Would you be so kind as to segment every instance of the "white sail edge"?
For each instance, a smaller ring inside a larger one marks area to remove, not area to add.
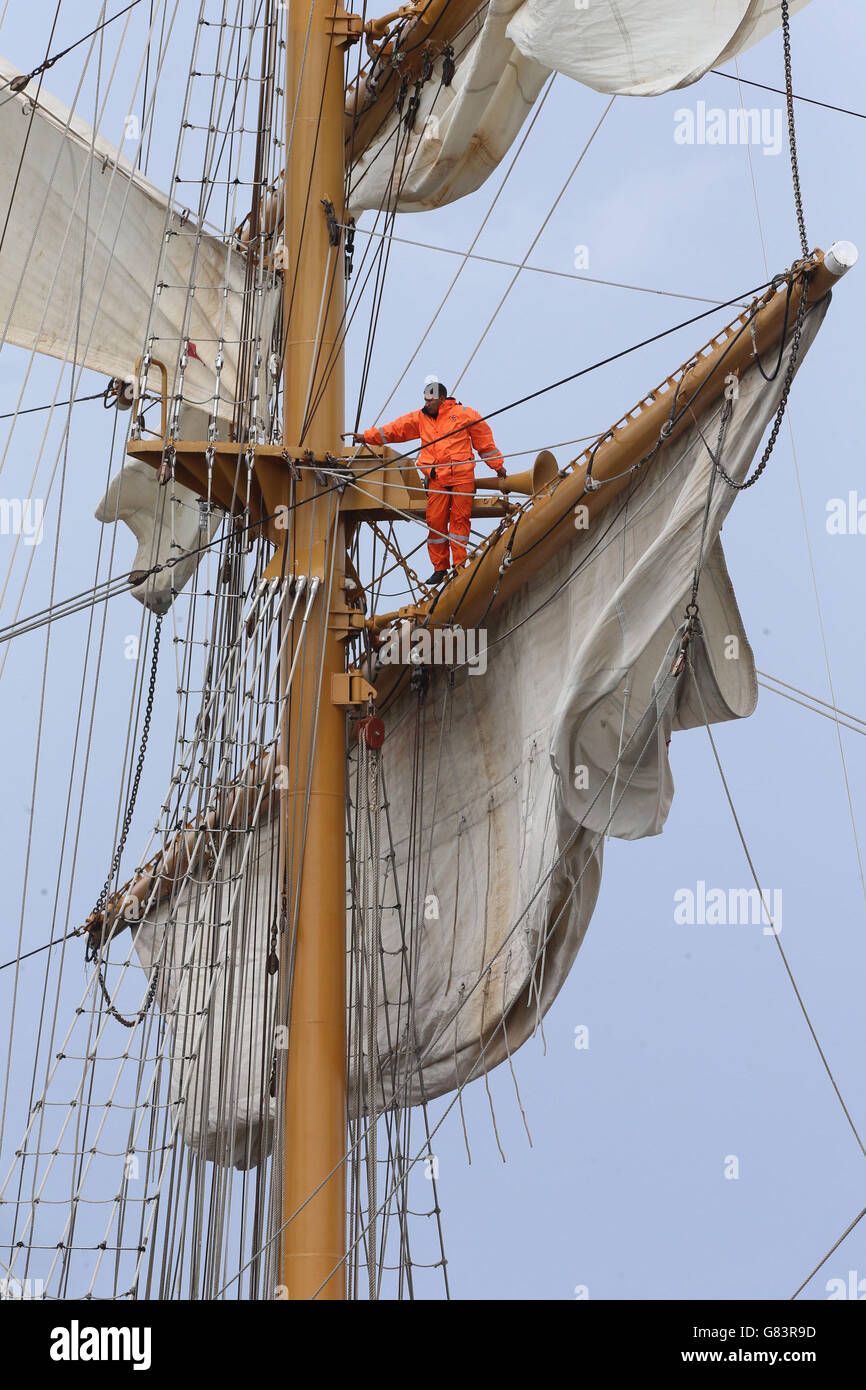
[[[652,97],[696,82],[710,70],[756,44],[782,22],[779,0],[667,0],[594,0],[584,5],[578,0],[491,0],[481,26],[469,26],[455,43],[456,71],[450,87],[439,84],[439,69],[422,91],[413,135],[404,142],[396,168],[390,152],[403,116],[395,111],[354,164],[351,198],[353,214],[385,207],[402,212],[429,210],[472,193],[485,182],[512,144],[551,71],[560,73],[603,93]],[[801,10],[810,0],[791,0],[791,13]]]
[[[0,340],[131,383],[138,358],[154,338],[154,356],[166,361],[170,382],[187,341],[196,345],[185,368],[184,391],[189,402],[207,403],[213,394],[218,337],[225,338],[219,382],[218,420],[230,423],[235,409],[245,283],[245,259],[218,237],[172,209],[168,197],[153,185],[110,143],[43,89],[35,106],[27,93],[7,93],[0,105],[0,194],[11,209],[0,269]],[[0,79],[9,83],[19,71],[0,57]],[[165,287],[157,294],[158,275]]]
[[[661,833],[674,795],[667,747],[673,733],[699,724],[748,717],[758,700],[754,662],[718,537],[736,493],[717,478],[708,517],[699,600],[703,637],[671,700],[666,696],[699,547],[711,467],[702,434],[715,445],[719,406],[713,406],[636,483],[626,511],[618,498],[532,581],[517,592],[488,622],[485,672],[462,671],[444,705],[448,672],[434,666],[419,760],[415,756],[414,693],[401,694],[387,714],[382,769],[394,838],[394,877],[374,899],[388,903],[381,920],[382,990],[376,1014],[376,1055],[354,1057],[349,1091],[369,1109],[416,1104],[451,1092],[507,1060],[532,1036],[571,970],[598,900],[605,835],[634,839]],[[136,928],[136,948],[144,969],[152,969],[154,941],[169,949],[172,985],[161,996],[168,1028],[184,1030],[183,983],[220,959],[226,971],[196,1059],[172,1064],[172,1093],[183,1108],[180,1133],[189,1148],[220,1165],[248,1166],[264,1157],[276,1110],[266,1087],[273,1065],[264,1040],[273,1036],[275,994],[266,969],[272,920],[247,918],[244,932],[226,922],[221,942],[183,952],[195,914],[195,884]],[[722,460],[732,478],[742,482],[778,404],[785,369],[768,385],[754,366],[742,376]],[[277,847],[277,819],[260,825],[246,900],[269,902]],[[409,1010],[403,976],[403,932],[412,934],[416,979]],[[414,880],[425,884],[424,902],[394,907],[394,887]],[[827,299],[806,315],[800,363],[826,313]],[[416,792],[426,812],[419,831],[412,812]],[[408,875],[412,845],[421,846],[422,862]],[[413,789],[412,768],[424,767],[423,787]],[[377,1095],[361,1080],[371,1074],[380,1076]],[[233,1078],[229,1105],[224,1082],[228,1068]]]

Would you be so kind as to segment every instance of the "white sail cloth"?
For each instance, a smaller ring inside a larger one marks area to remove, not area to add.
[[[42,89],[35,110],[29,95],[5,90],[0,107],[0,194],[11,209],[0,268],[0,339],[131,381],[136,359],[154,337],[154,355],[167,363],[173,393],[176,367],[186,342],[194,344],[181,384],[186,403],[208,409],[215,394],[217,417],[230,421],[236,397],[240,341],[243,335],[268,345],[276,306],[275,292],[255,296],[260,322],[243,328],[245,260],[225,242],[170,208],[168,198],[144,178],[116,148]],[[569,0],[490,0],[485,13],[465,26],[456,40],[456,72],[449,88],[440,82],[441,64],[422,90],[413,132],[405,139],[401,113],[395,111],[353,165],[350,201],[354,212],[387,207],[404,211],[430,209],[478,189],[507,152],[551,71],[558,71],[603,92],[650,96],[698,80],[710,67],[743,51],[779,24],[779,0],[655,0],[595,0],[582,7]],[[20,74],[0,58],[0,79],[5,85]],[[791,0],[794,12],[808,0]]]
[[[138,959],[149,973],[158,967],[156,1001],[168,1025],[169,1097],[183,1142],[200,1158],[243,1170],[255,1166],[270,1152],[274,1105],[270,1090],[275,1044],[274,1027],[280,976],[268,974],[267,965],[275,910],[269,910],[278,873],[276,818],[229,846],[218,873],[227,886],[216,889],[204,882],[186,884],[173,904],[151,909],[133,929]]]
[[[691,647],[695,675],[670,676],[699,551],[711,469],[701,431],[715,449],[719,407],[699,413],[698,423],[637,477],[631,495],[614,500],[487,623],[487,673],[458,672],[452,690],[444,668],[433,666],[419,748],[415,748],[417,697],[405,689],[385,716],[384,792],[394,839],[394,871],[381,895],[382,984],[376,1026],[377,1105],[415,1103],[447,1092],[500,1064],[530,1037],[574,963],[599,895],[604,833],[628,839],[661,833],[674,793],[667,748],[672,732],[714,722],[748,716],[758,699],[754,662],[725,564],[719,532],[736,493],[715,479],[704,542],[699,601],[703,638]],[[274,1110],[267,1092],[273,1061],[274,990],[266,969],[273,909],[264,907],[242,933],[228,915],[221,928],[194,933],[199,889],[186,888],[171,915],[161,908],[137,928],[136,949],[149,970],[165,942],[171,966],[158,998],[174,1037],[171,1085],[184,1141],[203,1157],[247,1168],[266,1152]],[[735,480],[744,479],[780,396],[785,366],[768,385],[754,366],[742,377],[721,462]],[[248,903],[272,904],[277,846],[274,821],[257,832],[243,889]],[[806,315],[800,361],[810,345],[826,310],[827,300]],[[199,1025],[192,1064],[188,1047],[193,1016]],[[356,1076],[370,1075],[370,1058],[356,1058]],[[406,882],[417,884],[415,900],[406,901]],[[411,958],[411,1001],[404,973]]]
[[[172,209],[166,196],[144,178],[118,150],[42,89],[35,108],[29,95],[7,90],[19,70],[0,58],[0,195],[10,210],[0,267],[0,339],[131,381],[136,359],[154,337],[154,355],[167,363],[173,393],[177,363],[187,342],[193,343],[181,387],[187,404],[208,409],[215,395],[217,417],[230,421],[235,403],[241,338],[269,344],[276,303],[274,291],[256,296],[258,324],[242,325],[246,261],[223,240]],[[569,0],[490,0],[484,15],[465,26],[456,41],[456,72],[450,88],[441,84],[438,71],[422,90],[413,133],[404,139],[401,113],[395,111],[353,166],[351,201],[354,212],[385,207],[406,211],[433,208],[479,188],[508,150],[550,71],[559,71],[604,92],[651,96],[691,82],[759,40],[780,22],[779,0],[661,0],[595,0],[583,7]],[[792,0],[793,11],[808,0]]]
[[[225,514],[219,506],[213,506],[203,527],[199,496],[174,480],[160,486],[155,468],[141,460],[131,460],[115,475],[95,512],[96,519],[107,525],[123,519],[135,535],[138,545],[131,573],[141,575],[158,566],[160,571],[133,585],[129,592],[153,612],[166,613],[176,594],[184,587],[201,561],[203,548],[214,536]]]
[[[711,464],[698,427],[675,441],[636,483],[627,503],[615,499],[543,572],[511,598],[487,625],[487,671],[482,676],[463,671],[449,694],[447,674],[439,668],[427,697],[420,765],[425,770],[413,795],[415,696],[403,693],[386,719],[385,762],[398,885],[406,883],[410,825],[422,864],[415,877],[436,903],[436,917],[418,908],[412,915],[414,988],[410,1014],[401,984],[401,924],[394,909],[385,912],[382,925],[384,996],[393,1002],[378,1019],[380,1102],[416,1102],[451,1090],[502,1062],[528,1039],[562,987],[588,927],[600,886],[604,833],[630,840],[661,832],[674,794],[667,747],[672,732],[704,723],[702,703],[711,722],[748,716],[758,699],[754,662],[724,561],[719,532],[736,492],[717,478],[711,498],[699,595],[703,640],[693,645],[694,680],[687,668],[677,683],[670,674],[700,546]],[[784,367],[769,385],[753,366],[741,381],[724,447],[723,466],[737,482],[745,477],[781,393]],[[806,316],[800,362],[826,313],[826,300]],[[698,415],[699,428],[715,450],[718,408]],[[410,816],[414,797],[425,809],[420,826]]]
[[[455,42],[456,70],[450,88],[440,84],[441,61],[421,93],[413,134],[406,140],[398,112],[384,122],[378,135],[355,160],[351,174],[349,200],[354,214],[366,209],[425,210],[453,201],[475,190],[487,179],[507,152],[534,103],[549,72],[548,68],[522,55],[505,33],[511,19],[520,8],[520,0],[490,0],[483,21],[476,18]]]
[[[525,0],[508,26],[508,36],[523,55],[605,93],[651,96],[693,83],[713,67],[730,60],[764,37],[781,23],[780,0],[691,0],[687,6],[676,0],[594,0]],[[808,0],[792,0],[790,11],[801,9]]]
[[[383,124],[377,136],[355,162],[351,188],[352,212],[385,208],[404,212],[430,209],[459,198],[480,187],[510,147],[550,71],[561,73],[604,93],[651,97],[695,82],[711,68],[736,56],[780,24],[780,0],[612,0],[490,0],[484,18],[465,27],[455,42],[456,72],[450,88],[439,82],[441,63],[422,91],[413,133],[407,140],[397,111]],[[791,12],[801,9],[809,0],[791,0]]]
[[[245,260],[218,237],[196,227],[194,220],[170,210],[168,198],[142,176],[120,152],[43,89],[34,110],[29,94],[4,91],[0,107],[0,202],[11,209],[0,262],[0,341],[75,363],[113,377],[133,381],[136,361],[153,340],[153,356],[166,362],[171,394],[181,388],[175,370],[186,342],[194,344],[182,381],[183,400],[208,412],[217,394],[216,417],[230,422],[234,412],[241,338],[261,337],[266,364],[276,300],[272,292],[255,297],[259,323],[243,327]],[[0,58],[0,79],[4,87],[19,71]],[[219,340],[223,339],[223,365],[217,372]]]

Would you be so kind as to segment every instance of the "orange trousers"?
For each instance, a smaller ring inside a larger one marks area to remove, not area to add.
[[[475,487],[474,474],[474,463],[464,463],[454,466],[436,465],[434,479],[429,482],[426,511],[426,521],[429,529],[428,546],[430,559],[435,571],[449,569],[449,546],[452,565],[456,566],[465,561],[470,530],[473,499]]]

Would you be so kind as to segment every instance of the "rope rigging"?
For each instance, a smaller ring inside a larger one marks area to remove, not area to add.
[[[100,33],[112,23],[137,6],[142,0],[131,0],[130,4],[107,19],[72,44],[46,59],[36,67],[26,74],[22,74],[6,83],[6,88],[17,94],[23,92],[33,78],[42,74],[50,69],[62,58],[89,39]]]
[[[155,995],[159,979],[159,966],[152,973],[144,1003],[135,1018],[129,1020],[116,1009],[105,983],[101,953],[107,943],[104,938],[105,908],[111,885],[119,868],[131,825],[137,799],[148,744],[156,687],[162,619],[162,615],[157,615],[154,626],[153,642],[147,694],[137,759],[118,841],[108,874],[88,920],[94,925],[90,928],[86,959],[96,961],[96,974],[102,995],[111,1015],[126,1028],[134,1028],[147,1013]]]
[[[712,74],[745,85],[754,87],[780,95],[787,95],[787,89],[769,85],[741,77],[737,74],[727,73],[718,69],[711,69]],[[866,120],[866,113],[864,113],[798,94],[792,92],[793,100],[810,104],[842,114],[846,114]]]
[[[257,950],[261,931],[267,936],[267,976],[278,975],[281,993],[278,1006],[266,991],[265,1023],[257,1021],[250,1007],[246,1017],[263,1053],[261,1096],[253,1092],[249,1125],[259,1127],[265,1149],[269,1133],[280,1130],[284,1090],[277,1030],[283,1026],[284,989],[291,1000],[292,974],[298,922],[298,900],[286,901],[286,874],[279,883],[272,830],[271,786],[264,772],[264,759],[279,757],[279,729],[283,712],[278,682],[286,644],[297,643],[294,654],[320,675],[315,699],[322,699],[325,623],[307,639],[305,625],[298,640],[292,612],[283,612],[284,591],[268,590],[264,576],[269,554],[262,536],[263,522],[251,523],[248,510],[226,534],[145,570],[145,580],[194,555],[219,557],[221,578],[215,586],[195,576],[183,602],[190,602],[187,615],[178,603],[171,609],[175,632],[178,695],[177,756],[173,778],[153,834],[164,857],[173,833],[193,836],[187,865],[164,893],[149,900],[163,937],[155,947],[143,1004],[132,1018],[116,1010],[117,992],[110,995],[103,976],[98,944],[91,940],[87,959],[96,961],[95,980],[111,1015],[131,1030],[108,1104],[112,1107],[123,1067],[136,1078],[131,1105],[126,1089],[119,1092],[130,1111],[130,1144],[146,1152],[148,1171],[145,1198],[136,1197],[124,1187],[122,1198],[114,1200],[97,1264],[106,1250],[116,1252],[115,1288],[119,1287],[121,1256],[132,1251],[134,1271],[122,1294],[137,1297],[156,1280],[161,1297],[178,1297],[186,1287],[205,1297],[218,1297],[235,1284],[241,1293],[241,1277],[248,1269],[251,1298],[274,1286],[274,1246],[297,1212],[286,1215],[280,1204],[282,1176],[278,1155],[252,1179],[216,1169],[201,1132],[191,1141],[186,1131],[187,1155],[178,1154],[177,1133],[194,1111],[204,1125],[212,1098],[201,1094],[199,1066],[214,1047],[225,1050],[213,1103],[219,1112],[213,1144],[224,1159],[235,1142],[224,1115],[243,1098],[243,1081],[232,1070],[238,1039],[229,997],[260,983]],[[433,1158],[432,1139],[446,1115],[430,1128],[424,1091],[424,1068],[441,1036],[426,1033],[420,1046],[416,1007],[423,954],[424,906],[433,881],[434,822],[438,824],[446,720],[452,713],[453,675],[443,692],[438,756],[434,772],[425,767],[429,707],[421,688],[409,706],[412,730],[408,826],[398,825],[400,841],[407,836],[405,881],[397,882],[397,865],[385,780],[385,759],[374,745],[360,739],[355,761],[354,800],[348,826],[351,937],[349,944],[350,1037],[347,1068],[354,1059],[360,1077],[349,1118],[349,1142],[343,1159],[350,1171],[350,1241],[345,1260],[350,1286],[357,1293],[364,1276],[370,1300],[382,1297],[385,1272],[396,1272],[399,1295],[415,1296],[415,1270],[441,1269],[447,1293],[447,1273],[435,1173],[431,1210],[420,1210],[426,1203],[409,1203],[408,1175],[419,1161]],[[666,674],[671,686],[656,703],[656,721],[623,786],[613,781],[607,831],[674,696],[677,680],[690,658],[690,642],[699,635],[698,590],[716,475],[732,488],[750,487],[761,473],[773,447],[795,369],[805,311],[807,276],[803,273],[791,352],[779,413],[767,450],[753,478],[738,485],[723,467],[726,433],[731,414],[730,401],[722,407],[715,450],[707,448],[711,463],[690,600],[686,612],[679,662]],[[110,1152],[103,1139],[98,1103],[92,1098],[95,1048],[101,1037],[104,1012],[91,1007],[91,1016],[80,1006],[80,1031],[87,1036],[73,1051],[64,1040],[59,1059],[81,1065],[80,1088],[66,1087],[71,1112],[80,1105],[74,1142],[73,1203],[80,1201],[90,1163],[91,1124],[97,1127],[92,1152]],[[112,864],[92,916],[106,921],[110,889],[118,873],[135,809],[151,725],[162,619],[156,618],[149,683],[137,753]],[[367,326],[356,424],[360,415],[372,363],[396,216],[385,198],[381,209],[386,227],[360,290],[372,279],[372,305]],[[397,544],[393,523],[373,529],[372,581],[362,585],[367,592],[381,592],[384,576],[400,565],[412,589],[417,577]],[[111,579],[0,632],[0,641],[123,592],[123,579]],[[382,468],[377,462],[347,478],[344,471],[320,469],[327,485],[302,500],[328,497],[334,522],[331,552],[323,564],[334,566],[340,491]],[[492,412],[486,420],[534,399],[725,307],[715,305],[709,310]],[[403,108],[393,151],[392,187],[399,161],[404,158],[421,94],[421,82],[398,86],[395,105]],[[393,999],[386,984],[386,951],[382,937],[382,915],[391,889],[395,897],[400,941],[395,950],[400,962],[399,986]],[[308,771],[300,770],[287,831],[303,856],[312,784],[312,757]],[[350,227],[333,216],[337,240],[322,289],[323,304],[328,304],[337,278],[351,269]],[[436,1218],[441,1253],[438,1260],[415,1259],[408,1217]],[[248,818],[238,823],[207,819],[215,793],[221,810],[225,793],[248,787],[255,805]],[[20,1163],[19,1203],[25,1211],[30,1174],[25,1178],[25,1160],[47,1154],[54,1163],[53,1139],[33,1113],[28,1119],[27,1142],[31,1133],[38,1136]],[[464,1087],[482,1071],[495,1038],[504,1038],[510,1066],[512,1061],[507,1033],[511,1004],[483,1043],[469,1076],[461,1076],[446,1114],[461,1101]],[[310,425],[343,341],[326,357],[320,340],[312,373],[304,428]],[[509,526],[504,555],[481,621],[485,621],[498,596],[528,504],[503,520],[495,535],[502,535]],[[535,972],[543,972],[546,948],[583,879],[584,867],[536,949],[532,985],[540,1019],[542,998]],[[243,120],[243,101],[252,80],[238,44],[236,81],[226,127]],[[412,1092],[420,1085],[425,1135],[415,1158],[411,1138]],[[70,1278],[71,1251],[86,1247],[70,1225],[57,1248],[64,1282]],[[235,430],[248,428],[253,390],[238,385]],[[262,337],[251,317],[245,324],[242,346],[249,371]],[[789,281],[779,358],[771,375],[757,362],[766,381],[774,381],[782,368],[794,276]],[[602,549],[611,530],[629,503],[629,498],[582,556],[577,571]],[[789,102],[791,152],[801,238],[805,240],[793,124],[793,105]],[[469,1012],[469,1000],[493,980],[489,964],[461,999],[454,1018]],[[196,72],[196,77],[213,77],[214,91],[231,92],[232,77],[214,60],[213,74]],[[628,740],[622,734],[616,763],[605,784],[617,773],[638,738],[639,721]],[[269,186],[268,170],[257,163],[252,229],[258,226],[255,198]],[[511,927],[493,959],[499,959],[524,926],[529,907]],[[387,1036],[387,1064],[376,1024],[382,1012],[390,1031],[392,1007],[398,1024]],[[571,839],[555,858],[532,900],[547,886],[572,844]],[[168,983],[185,970],[190,981],[169,1003]],[[443,55],[441,85],[448,85],[454,74],[453,53]],[[686,413],[678,407],[679,379],[673,397],[667,432]],[[233,494],[243,499],[242,452],[239,448]],[[251,296],[257,282],[250,251],[244,293]],[[305,567],[301,538],[292,563],[313,572],[312,549]],[[352,320],[349,294],[338,330],[344,337]],[[790,97],[790,56],[785,3],[784,14],[788,88]],[[236,1261],[227,1257],[236,1226],[240,1226]],[[215,1016],[224,1031],[215,1044],[208,1031]],[[236,30],[241,34],[247,14],[247,0],[242,0]],[[661,449],[664,435],[636,467],[640,468]],[[488,831],[488,885],[495,865]],[[255,28],[263,7],[250,4],[250,18]],[[151,1009],[161,979],[167,996],[160,993],[159,1009]],[[361,548],[355,537],[356,573],[361,574]],[[138,968],[131,950],[121,970]],[[266,23],[276,23],[276,8],[269,2]],[[775,292],[783,276],[758,289]],[[240,947],[236,958],[224,944],[227,939]],[[587,473],[587,491],[592,490],[592,453]],[[422,81],[432,76],[433,63],[422,68]],[[157,1258],[157,1232],[162,1243],[162,1266]],[[25,955],[35,954],[67,938],[61,938]],[[293,511],[303,504],[294,496],[288,510]],[[215,180],[201,196],[205,207]],[[299,882],[298,864],[292,864],[292,878]],[[185,400],[181,373],[177,397]],[[315,596],[308,598],[304,626]],[[250,1157],[252,1141],[246,1138],[246,1158]],[[358,639],[370,645],[366,628]],[[294,584],[299,576],[292,574],[283,583]],[[351,310],[353,315],[360,302],[360,291]],[[259,88],[262,103],[272,100]],[[181,1087],[182,1099],[168,1085]],[[387,1082],[391,1098],[383,1102]],[[432,785],[432,812],[427,788]],[[261,595],[251,607],[251,594]],[[201,645],[201,663],[194,648]],[[318,206],[309,215],[321,215]],[[249,472],[246,501],[249,508]]]

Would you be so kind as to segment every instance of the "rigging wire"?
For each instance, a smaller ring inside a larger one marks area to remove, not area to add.
[[[709,69],[712,74],[743,84],[751,86],[780,95],[786,95],[786,89],[777,87],[741,77],[738,72],[734,75],[717,69]],[[792,93],[794,101],[799,101],[866,120],[866,114],[858,111],[808,97],[796,93]]]
[[[424,250],[460,257],[465,261],[469,260],[561,278],[664,297],[718,305],[720,301],[708,296],[700,296],[595,277],[568,271],[557,270],[550,267],[532,265],[501,258],[474,253],[471,249],[464,251],[458,249],[396,236],[391,236],[392,242]],[[386,233],[357,225],[354,230],[357,234],[371,237],[384,237]],[[397,386],[380,410],[381,415],[397,388]],[[402,376],[396,386],[403,380]]]
[[[0,414],[0,420],[15,418],[28,414],[57,409],[76,404],[83,403],[101,398],[105,399],[106,393],[104,389],[85,396],[70,398],[66,400],[28,408]]]
[[[809,697],[805,700],[801,700],[784,690],[779,689],[768,681],[758,678],[759,686],[835,723],[841,723],[841,726],[859,734],[866,735],[866,721],[860,719],[856,716],[851,716],[858,723],[850,723],[843,719],[839,720],[838,716],[845,712],[837,710],[836,706],[824,701],[818,701],[818,703],[827,705],[827,709],[817,708],[815,703],[809,703],[818,697]]]
[[[48,974],[46,973],[37,1032],[37,1049],[34,1053],[33,1072],[31,1079],[31,1090],[30,1094],[32,1102],[33,1090],[36,1084],[36,1076],[38,1064],[38,1043],[42,1036],[42,1030],[47,1004]],[[61,880],[61,870],[63,851],[63,846],[65,846],[67,831],[69,823],[69,814],[71,802],[72,786],[72,782],[70,779],[70,786],[69,795],[67,799],[66,814],[66,818],[64,822],[61,844],[61,858],[58,866],[57,879],[57,883],[55,891],[55,898],[54,915],[56,918],[59,900]],[[84,668],[82,674],[82,691],[79,703],[79,722],[75,725],[74,741],[74,745],[77,749],[78,736],[80,724],[80,720],[83,707],[82,700],[83,702],[84,685],[86,677],[87,663],[85,659]],[[17,998],[18,978],[16,973],[10,1022],[10,1046],[14,1023],[15,1009]],[[6,1107],[8,1095],[8,1083],[9,1077],[7,1072],[7,1082],[3,1097],[2,1112],[0,1115],[0,1133],[2,1133],[5,1123]],[[116,413],[115,416],[110,453],[113,456],[118,419]],[[100,538],[97,554],[96,568],[98,573],[102,548],[102,539]],[[58,975],[57,995],[55,999],[55,1021],[57,1014],[57,1007],[59,996],[59,990],[60,984]],[[100,655],[97,664],[97,679],[102,649],[100,643]],[[86,765],[82,782],[82,796],[83,798],[84,779],[86,779]],[[90,735],[92,739],[93,725],[93,714],[91,718]],[[113,558],[114,548],[114,538],[112,538],[111,555]],[[81,829],[81,822],[79,822],[76,838],[76,842]],[[52,1023],[51,1034],[53,1039],[54,1033],[55,1023]],[[73,771],[74,769],[75,755],[73,752]],[[85,71],[90,59],[90,55],[85,66]],[[65,954],[65,949],[61,954],[61,959]],[[105,629],[103,623],[103,637]],[[111,82],[109,81],[108,85],[110,89]],[[89,756],[89,743],[88,745],[88,758]],[[31,354],[31,361],[32,363],[33,354]],[[46,200],[48,196],[48,192],[46,192]],[[72,770],[69,777],[72,778]],[[106,89],[106,100],[108,94]],[[61,371],[65,370],[65,363],[64,367]],[[60,383],[58,378],[58,388]]]
[[[29,117],[21,152],[11,190],[3,227],[0,237],[0,252],[4,245],[14,202],[23,167],[29,141],[36,113],[36,105],[42,84],[42,78],[40,74],[39,84]],[[49,48],[53,38],[61,10],[62,0],[57,0],[57,5],[48,41]],[[10,97],[1,104],[5,105],[6,101],[14,99]]]
[[[53,939],[50,941],[25,953],[19,955],[0,965],[0,970],[6,969],[50,948],[72,938],[78,934],[74,930],[58,938]]]
[[[536,246],[600,130],[616,99],[615,93],[610,98],[589,137],[580,152],[571,170],[537,231],[518,268],[511,279],[468,358],[460,372],[454,385],[455,392],[486,338],[526,263]]]
[[[462,273],[468,259],[473,258],[473,252],[493,212],[551,91],[556,74],[552,74],[536,104],[530,120],[512,157],[504,175],[467,251],[462,254],[463,258],[400,376],[372,423],[378,423],[403,381],[428,337]],[[392,238],[402,242],[403,238]]]
[[[13,93],[17,94],[23,91],[32,79],[48,70],[62,58],[89,39],[100,33],[113,22],[127,13],[139,4],[142,0],[132,0],[126,7],[104,21],[72,44],[52,56],[47,58],[38,66],[28,73],[7,81],[0,87],[0,91],[10,89]],[[58,3],[58,14],[60,8]],[[54,30],[52,27],[52,38]]]
[[[526,403],[666,337],[717,312],[714,308],[709,309],[577,371],[524,396],[497,408],[480,418],[488,420]],[[148,577],[188,556],[209,550],[220,542],[214,541],[204,544],[147,572]],[[752,298],[773,283],[769,281],[716,306],[720,308],[729,307],[746,298]],[[340,479],[354,485],[366,476],[379,470],[382,464],[375,461],[370,467],[352,475],[350,479]],[[21,623],[0,629],[0,643],[19,634],[19,630],[26,630]],[[286,509],[291,512],[323,495],[330,489],[326,489],[294,502]],[[36,626],[50,619],[50,610],[42,610],[22,623],[34,622]],[[410,451],[389,460],[389,466],[394,467],[402,459],[411,458],[415,451]],[[104,581],[126,585],[125,575],[114,581]],[[250,523],[243,530],[256,529],[261,523]],[[85,597],[90,594],[89,590],[66,601],[72,603],[76,597]],[[273,520],[269,515],[264,521]]]
[[[81,1144],[79,1144],[79,1147],[81,1147]],[[65,1258],[65,1257],[64,1256],[64,1258]],[[101,1258],[101,1257],[100,1256],[100,1258]]]
[[[711,729],[707,712],[690,657],[689,663],[713,754],[725,794],[743,850],[769,924],[772,929],[772,935],[795,995],[798,1004],[841,1107],[863,1156],[866,1157],[866,1148],[841,1092],[793,975],[788,959],[779,939],[779,933],[774,924],[768,908],[765,893],[761,886],[750,850],[735,806]]]
[[[836,701],[824,616],[814,559],[803,488],[791,417],[788,411],[787,422],[804,532],[819,629],[832,704],[830,708],[835,709]],[[866,867],[863,860],[843,740],[837,714],[835,718],[844,785],[852,831],[862,893],[866,900]],[[787,26],[787,0],[783,0],[783,18],[785,22],[783,33],[786,87],[792,172],[797,170],[796,146],[792,95],[792,79],[790,49]],[[746,148],[752,187],[759,238],[766,271],[768,261],[756,181],[750,146],[746,143]],[[796,214],[802,241],[805,240],[802,205],[799,190],[799,181],[796,177],[794,184]],[[738,78],[740,68],[735,60]]]
[[[808,1275],[790,1297],[790,1301],[795,1300],[805,1287],[862,1219],[866,1214],[865,1206],[854,1219]]]
[[[420,135],[407,165],[403,166],[414,128],[406,118],[405,131],[401,108],[397,108],[399,117],[392,135],[396,136],[390,173],[377,210],[374,225],[384,216],[385,231],[380,234],[380,241],[363,282],[354,293],[356,303],[349,314],[349,301],[345,304],[335,332],[335,338],[324,366],[321,382],[310,409],[314,412],[336,366],[371,273],[376,272],[363,358],[355,422],[357,428],[369,373],[380,308],[384,294],[386,272],[391,249],[399,199],[410,175],[421,146]],[[350,168],[347,164],[343,206],[348,206]],[[371,237],[365,249],[362,266],[373,245]],[[395,194],[394,187],[398,164],[401,171]],[[339,224],[346,236],[350,229],[349,224]],[[433,105],[442,89],[443,81],[441,77]],[[321,352],[321,344],[317,356],[317,363]]]
[[[751,299],[772,285],[773,281],[767,281],[730,299],[637,342],[629,347],[597,360],[591,364],[480,416],[482,420],[489,421],[510,410],[525,404],[574,381],[592,372],[619,360],[645,347],[663,339],[712,315],[720,309],[737,305],[744,299]],[[417,448],[389,458],[388,462],[391,467],[401,460],[410,458],[417,452]],[[443,440],[460,431],[461,426],[438,438]],[[375,464],[368,472],[376,471],[380,464]]]
[[[396,221],[399,196],[407,182],[422,142],[418,139],[407,168],[401,174],[396,196],[392,199],[391,192],[397,165],[403,155],[397,145],[398,152],[384,199],[385,203],[394,202],[388,214],[389,221],[386,234],[380,243],[380,254],[377,267],[377,279],[373,292],[373,302],[363,359],[355,413],[355,429],[359,428],[359,423],[373,358],[373,352],[385,290],[387,271],[393,244],[391,237]],[[411,139],[412,125],[407,119],[405,137],[407,150]],[[440,77],[440,82],[433,100],[434,104],[442,90],[444,78]]]
[[[802,696],[813,705],[821,705],[866,728],[866,720],[851,712],[839,709],[834,704],[812,694],[761,670],[757,670],[757,676],[763,679],[767,689],[773,689],[776,694],[783,695],[783,691],[775,689],[775,686],[783,686],[788,690]],[[815,713],[822,713],[822,710],[814,710]],[[772,686],[766,682],[773,682]]]
[[[569,850],[583,827],[579,825],[571,831],[565,844],[541,879],[528,903],[510,928],[489,962],[486,970],[465,994],[458,1009],[465,1007],[468,1000],[489,973],[489,968],[502,953],[519,926]],[[422,1160],[429,1147],[429,1139],[436,1133],[460,1098],[464,1089],[474,1079],[474,1074],[494,1040],[502,1020],[481,1045],[478,1057],[472,1065],[468,1075],[455,1089],[455,1094],[426,1138],[423,1148],[409,1163],[409,1169]],[[652,741],[676,689],[676,679],[663,703],[657,699],[647,706],[647,713],[656,705],[656,719],[640,752],[635,760],[635,764],[623,788],[620,798],[610,816],[608,823],[599,834],[596,841],[596,847],[601,841],[636,773],[644,754]],[[541,956],[556,929],[582,879],[587,866],[593,860],[591,855],[585,867],[580,872],[568,890],[553,922],[535,951],[536,962]],[[269,1239],[275,1240],[291,1221],[295,1219],[313,1199],[351,1154],[347,1153],[336,1167],[324,1177],[319,1185]],[[450,1026],[450,1022],[445,1024],[428,1043],[403,1084],[404,1090],[415,1071],[420,1071],[426,1057]],[[611,775],[607,773],[587,813],[591,810],[604,791]],[[639,732],[640,720],[623,748],[624,753]],[[390,1194],[387,1194],[377,1214],[382,1212]],[[518,995],[511,1007],[515,1007],[520,999]],[[220,1295],[226,1291],[227,1285],[218,1291]],[[351,1252],[350,1250],[340,1263],[344,1262]],[[329,1279],[336,1271],[332,1269]],[[670,672],[666,678],[670,680]]]

